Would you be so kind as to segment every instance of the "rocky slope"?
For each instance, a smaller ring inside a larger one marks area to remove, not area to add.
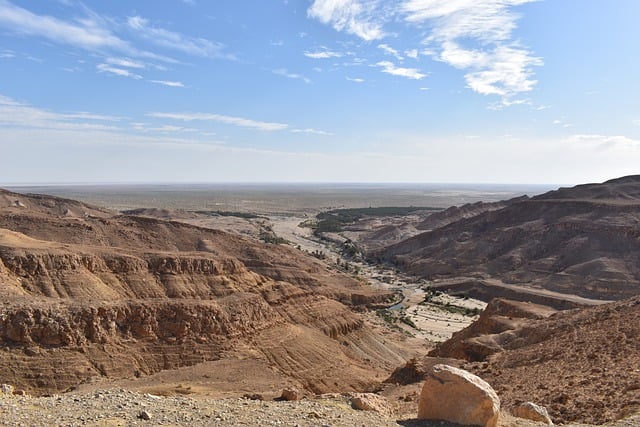
[[[2,191],[0,201],[0,290],[5,300],[0,313],[0,370],[3,380],[35,394],[63,391],[100,379],[141,377],[169,369],[232,357],[265,363],[295,383],[315,392],[367,389],[381,375],[402,360],[402,352],[384,336],[370,329],[352,308],[379,305],[393,297],[390,293],[372,289],[347,276],[331,270],[316,260],[290,247],[262,243],[219,231],[150,218],[118,215],[73,201],[45,196],[23,195]]]
[[[389,247],[377,254],[378,258],[390,263],[411,274],[427,278],[448,278],[458,276],[492,277],[511,284],[517,284],[595,299],[613,300],[631,297],[640,291],[640,176],[631,176],[607,182],[562,189],[531,198],[517,199],[500,209],[488,210],[429,231]]]
[[[599,424],[624,418],[640,412],[640,296],[605,305],[553,313],[539,307],[506,301],[494,301],[475,324],[457,334],[431,354],[441,357],[452,357],[476,361],[462,366],[480,376],[492,385],[499,395],[504,407],[510,408],[524,401],[533,401],[547,407],[555,423],[580,422]]]

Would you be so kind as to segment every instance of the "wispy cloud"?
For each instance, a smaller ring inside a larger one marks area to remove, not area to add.
[[[210,121],[250,128],[266,131],[277,131],[286,129],[289,127],[287,124],[257,121],[251,119],[208,113],[171,113],[153,112],[146,115],[150,117],[186,121],[186,122],[195,121]]]
[[[405,58],[395,49],[386,44],[380,44],[379,43],[378,48],[382,50],[386,53],[393,56],[397,59],[401,61]]]
[[[136,122],[131,124],[134,130],[141,132],[169,133],[184,132],[196,132],[198,129],[191,128],[187,128],[179,126],[171,125],[153,126],[149,126],[148,124]]]
[[[518,15],[512,12],[510,8],[537,0],[462,0],[446,2],[435,0],[408,0],[403,4],[402,9],[408,22],[418,24],[426,23],[433,27],[425,41],[427,50],[433,57],[452,66],[466,71],[465,79],[469,88],[483,95],[497,95],[507,99],[532,90],[537,81],[533,79],[533,67],[543,65],[543,61],[512,39],[512,32],[517,26]]]
[[[95,114],[84,112],[62,113],[57,113],[34,107],[17,101],[7,96],[0,95],[0,125],[10,128],[45,129],[72,130],[92,131],[97,130],[103,131],[108,130],[114,130],[118,127],[95,122],[116,122],[122,119],[117,117]]]
[[[409,68],[399,67],[389,61],[380,61],[375,65],[382,68],[382,72],[411,79],[419,80],[427,76],[423,73],[421,73],[417,68]]]
[[[324,48],[313,51],[305,51],[304,54],[307,57],[315,59],[319,59],[338,58],[343,56],[343,54],[339,52],[332,51]]]
[[[361,78],[352,78],[347,76],[346,79],[346,80],[357,83],[363,83],[365,80]]]
[[[326,136],[333,136],[333,134],[329,132],[324,131],[311,128],[308,128],[304,129],[292,129],[291,132],[294,133],[304,133],[321,135]]]
[[[148,20],[139,16],[128,17],[127,24],[137,34],[150,42],[159,46],[179,51],[196,56],[212,58],[217,58],[234,59],[233,55],[224,52],[224,45],[207,39],[191,37],[180,33],[156,27],[150,25]]]
[[[104,48],[111,48],[121,50],[126,50],[130,48],[129,44],[115,35],[98,20],[93,17],[87,17],[71,22],[64,21],[54,17],[34,14],[5,0],[0,0],[0,26],[18,34],[32,36],[42,37],[57,43],[62,43],[93,51]]]
[[[142,69],[147,68],[145,64],[139,61],[133,60],[129,58],[123,58],[109,57],[104,61],[108,64],[114,65],[120,67],[131,68]]]
[[[0,59],[6,59],[13,58],[16,56],[15,52],[14,52],[10,50],[2,50],[4,51],[0,52]]]
[[[151,82],[162,85],[170,87],[174,87],[183,88],[185,87],[184,83],[177,81],[156,80],[150,80]]]
[[[100,73],[105,73],[125,77],[136,79],[142,79],[141,75],[134,73],[129,70],[123,68],[119,68],[103,63],[96,65],[96,67]]]
[[[277,75],[285,77],[291,79],[298,79],[303,81],[306,83],[311,83],[311,80],[307,77],[303,75],[289,72],[287,69],[281,68],[279,69],[274,69],[272,72]]]
[[[401,61],[407,58],[418,59],[420,55],[426,55],[464,71],[464,79],[468,88],[480,94],[502,97],[501,107],[519,103],[517,97],[532,90],[537,82],[534,77],[534,68],[543,65],[543,60],[512,37],[520,16],[512,10],[516,7],[539,0],[399,0],[392,1],[372,0],[315,0],[307,11],[309,17],[331,26],[336,30],[355,35],[366,41],[380,40],[391,34],[396,38],[402,36],[403,30],[397,23],[403,23],[409,27],[422,26],[426,34],[421,48],[404,49],[404,54],[386,43],[378,44],[379,49]],[[387,60],[377,63],[389,74],[419,77],[419,70],[392,66]],[[383,27],[387,24],[393,24],[394,32],[389,34]]]
[[[355,0],[315,0],[307,12],[309,17],[316,19],[325,24],[330,24],[338,31],[345,31],[367,41],[380,39],[385,36],[380,19],[380,11],[376,0],[361,1]]]
[[[114,53],[170,63],[179,63],[176,60],[167,56],[139,49],[135,47],[128,41],[116,35],[116,30],[122,28],[113,20],[104,18],[93,12],[87,6],[82,6],[83,15],[70,20],[66,20],[46,15],[39,15],[17,6],[6,0],[0,0],[0,28],[5,28],[10,32],[17,35],[43,38],[55,43],[85,50],[103,57],[106,63],[108,58],[115,60],[128,61],[129,65],[119,64],[111,64],[129,67],[138,68],[134,64],[143,65],[127,58],[110,58]]]

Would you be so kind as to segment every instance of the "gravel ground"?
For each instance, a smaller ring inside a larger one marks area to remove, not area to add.
[[[113,389],[84,394],[33,398],[26,396],[0,394],[0,425],[7,426],[61,427],[84,426],[186,426],[192,427],[211,426],[272,426],[295,427],[368,427],[372,426],[433,427],[454,427],[454,424],[411,419],[395,420],[370,411],[353,410],[349,405],[348,398],[334,395],[293,402],[264,401],[245,399],[211,399],[176,396],[165,397],[139,393],[121,389]],[[538,424],[505,416],[499,424],[503,427],[541,426]],[[640,416],[608,425],[612,427],[627,427],[640,426]],[[574,427],[583,426],[575,423]]]
[[[98,391],[90,394],[70,395],[36,398],[3,395],[0,399],[0,424],[6,426],[150,426],[154,425],[199,427],[204,426],[354,426],[398,426],[397,422],[370,411],[357,411],[350,408],[346,400],[334,399],[305,400],[294,402],[283,402],[242,399],[225,399],[217,400],[176,396],[162,397],[119,389]],[[146,413],[149,419],[144,419]]]

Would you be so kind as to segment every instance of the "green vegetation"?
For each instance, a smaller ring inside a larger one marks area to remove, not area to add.
[[[259,237],[263,242],[273,244],[287,244],[290,242],[289,241],[281,237],[274,234],[266,233],[262,232],[264,233],[260,233]]]
[[[394,325],[396,321],[396,319],[393,315],[390,310],[386,309],[378,309],[377,311],[376,309],[376,314],[384,320],[384,321],[390,325]]]
[[[398,320],[414,329],[418,329],[417,325],[412,321],[410,317],[406,316],[402,310],[399,314],[388,309],[380,309],[376,311],[376,314],[384,320],[388,324],[397,328],[399,327],[396,324]]]
[[[237,217],[247,219],[253,219],[262,218],[261,216],[251,213],[246,212],[224,211],[199,210],[198,210],[193,212],[204,215],[211,216],[226,216]]]
[[[321,213],[316,216],[318,221],[314,224],[310,221],[306,221],[302,224],[309,224],[305,226],[313,228],[316,235],[326,232],[338,232],[342,231],[344,225],[357,221],[365,217],[380,217],[406,215],[418,211],[430,210],[433,211],[441,210],[441,208],[408,206],[410,207],[379,207],[359,208],[337,209]]]
[[[466,316],[472,317],[478,315],[483,311],[479,308],[474,308],[462,307],[449,304],[451,303],[447,303],[443,305],[439,305],[439,308],[445,311],[456,314],[460,314]]]
[[[425,288],[426,294],[424,299],[421,305],[425,305],[429,304],[437,307],[442,310],[455,314],[459,314],[471,317],[479,315],[483,310],[480,308],[471,308],[454,305],[449,302],[443,303],[433,298],[444,294],[440,291],[429,288]],[[458,295],[454,295],[467,300],[469,296],[460,294]]]
[[[414,329],[418,329],[418,328],[414,322],[407,316],[401,316],[399,319],[400,321],[413,328]]]

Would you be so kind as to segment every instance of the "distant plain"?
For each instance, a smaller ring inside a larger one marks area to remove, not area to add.
[[[532,196],[558,187],[550,185],[427,184],[304,184],[141,184],[137,185],[121,184],[102,184],[6,186],[11,191],[45,194],[77,200],[115,210],[143,208],[226,211],[265,214],[312,214],[328,209],[391,206],[412,206],[442,208],[481,201],[499,201],[526,194]]]

